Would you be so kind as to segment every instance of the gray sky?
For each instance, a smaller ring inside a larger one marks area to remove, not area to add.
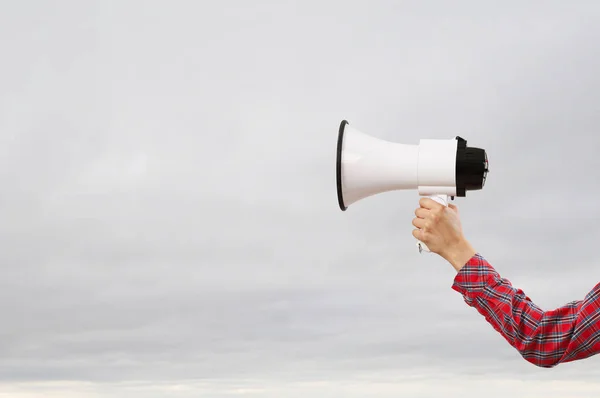
[[[457,200],[468,239],[501,273],[547,310],[584,296],[600,279],[595,247],[600,237],[598,195],[600,88],[600,2],[508,1],[498,2],[464,1],[275,2],[111,1],[0,2],[0,186],[0,268],[0,397],[342,397],[489,397],[589,397],[600,393],[599,356],[547,370],[528,365],[451,287],[455,271],[439,257],[416,253],[410,223],[419,198],[416,192],[394,192],[367,199],[341,213],[335,195],[335,145],[339,120],[348,119],[355,127],[376,137],[414,145],[422,138],[449,138],[459,135],[488,152],[491,172],[485,189]]]

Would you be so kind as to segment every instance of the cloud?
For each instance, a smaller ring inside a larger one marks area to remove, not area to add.
[[[69,396],[185,397],[190,396],[383,396],[470,396],[519,393],[588,395],[598,391],[594,358],[544,371],[527,363],[451,288],[454,271],[438,257],[417,254],[410,223],[418,198],[415,192],[395,192],[370,198],[342,213],[336,206],[334,165],[336,132],[341,118],[373,136],[414,145],[422,138],[447,138],[460,135],[489,153],[491,172],[485,189],[457,200],[468,237],[499,271],[546,309],[583,297],[595,283],[594,244],[600,236],[595,220],[598,79],[593,37],[598,34],[595,3],[570,7],[561,2],[488,4],[404,3],[379,2],[368,4],[265,2],[208,6],[195,2],[162,3],[149,1],[90,4],[71,2],[31,8],[12,6],[0,13],[0,43],[5,49],[0,100],[0,215],[1,263],[0,397]]]

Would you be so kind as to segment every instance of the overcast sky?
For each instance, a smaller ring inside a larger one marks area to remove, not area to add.
[[[487,149],[491,171],[485,188],[457,200],[467,238],[500,272],[546,310],[583,297],[600,279],[599,239],[600,149],[600,3],[593,1],[226,1],[8,1],[0,1],[0,270],[0,397],[129,397],[462,397],[588,397],[600,394],[600,356],[546,370],[529,365],[451,286],[456,271],[437,256],[416,253],[411,222],[419,198],[415,191],[393,192],[363,200],[340,212],[335,191],[335,147],[339,123],[343,118],[371,136],[414,145],[421,139],[463,137],[469,145]]]

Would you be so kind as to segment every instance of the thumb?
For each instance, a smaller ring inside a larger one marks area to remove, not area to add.
[[[448,207],[456,212],[458,212],[458,207],[454,204],[450,203],[449,202]]]

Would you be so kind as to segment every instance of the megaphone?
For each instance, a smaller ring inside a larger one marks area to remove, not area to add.
[[[450,139],[420,139],[418,146],[391,142],[370,136],[350,126],[347,120],[342,120],[338,133],[336,163],[337,196],[340,209],[345,212],[349,206],[362,199],[381,193],[396,190],[416,190],[420,196],[427,196],[447,207],[449,197],[465,197],[467,191],[481,190],[485,184],[488,171],[488,159],[486,151],[480,148],[468,147],[466,140],[458,136]],[[419,252],[431,252],[423,242],[417,241]]]

